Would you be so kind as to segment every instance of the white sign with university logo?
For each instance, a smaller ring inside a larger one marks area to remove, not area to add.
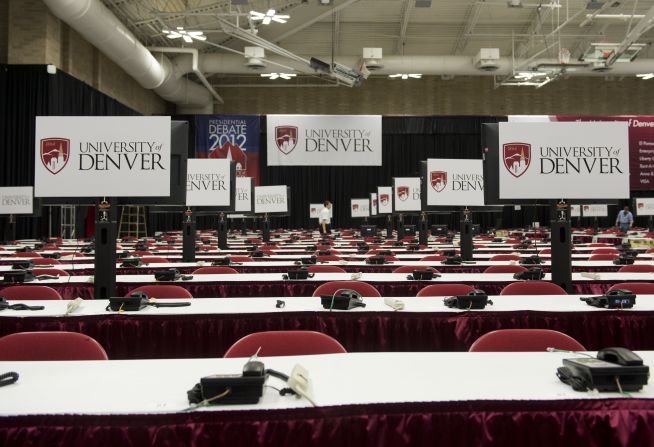
[[[351,218],[362,218],[370,216],[370,202],[367,198],[365,199],[351,199]]]
[[[286,185],[275,185],[273,186],[259,186],[255,187],[254,197],[255,203],[255,213],[288,213],[288,191]]]
[[[582,205],[582,213],[583,217],[604,217],[608,216],[608,206],[605,204],[589,204],[585,205]]]
[[[393,210],[393,188],[389,186],[387,187],[381,187],[381,186],[377,188],[378,200],[378,214],[392,214]]]
[[[98,117],[76,116],[45,116],[36,118],[35,143],[35,196],[40,197],[166,197],[170,196],[171,132],[171,117],[155,116],[116,116]]]
[[[33,214],[33,187],[29,186],[30,187],[0,187],[0,214]]]
[[[570,212],[571,217],[581,217],[581,209],[580,205],[570,205],[571,213]]]
[[[376,216],[378,213],[378,198],[377,193],[371,193],[370,196],[370,212],[372,216]]]
[[[380,115],[267,115],[267,166],[282,166],[286,165],[305,166],[382,166],[382,120]]]
[[[402,178],[393,178],[394,185],[393,206],[395,212],[406,212],[421,211],[421,192],[420,194],[421,181],[420,177],[402,177]]]
[[[628,122],[499,122],[499,199],[617,199],[629,197],[629,157]]]
[[[636,206],[636,215],[641,216],[647,216],[654,215],[654,198],[635,198]]]
[[[427,206],[484,206],[484,195],[483,164],[482,160],[452,159],[427,159]]]
[[[230,206],[231,202],[230,173],[231,170],[230,161],[225,159],[187,159],[186,202],[187,206],[208,206],[225,207]]]
[[[235,198],[235,212],[252,212],[252,177],[241,177],[237,176],[235,184],[236,191]]]
[[[320,212],[324,206],[322,203],[311,203],[309,206],[309,212],[310,210],[309,216],[310,218],[314,218],[318,219],[320,216]]]

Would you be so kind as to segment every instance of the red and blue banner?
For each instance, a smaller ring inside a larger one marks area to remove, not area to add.
[[[260,135],[260,115],[196,115],[195,120],[195,141],[195,158],[227,158],[236,162],[237,176],[254,177],[256,185],[259,185],[259,157]]]

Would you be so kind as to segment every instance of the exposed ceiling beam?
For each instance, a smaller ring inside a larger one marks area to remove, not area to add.
[[[641,20],[629,31],[620,45],[606,61],[606,65],[610,66],[634,43],[640,38],[640,36],[654,26],[654,6],[652,6]]]
[[[529,53],[533,46],[536,37],[540,36],[542,27],[545,21],[552,12],[552,8],[537,8],[532,16],[532,20],[526,28],[525,33],[531,36],[526,41],[518,46],[515,53],[515,58],[522,58]]]
[[[360,0],[346,0],[345,2],[335,6],[327,11],[323,13],[318,15],[311,19],[282,34],[269,40],[278,43],[302,30],[330,16],[334,13],[342,10],[348,7],[352,4],[357,2]]]
[[[400,35],[396,45],[396,52],[399,54],[403,54],[404,50],[404,46],[406,42],[406,36],[408,25],[413,7],[414,3],[414,0],[404,0],[402,7],[401,17],[400,24]]]
[[[482,9],[483,1],[473,3],[469,8],[466,14],[465,23],[458,35],[454,46],[452,52],[455,55],[460,54],[466,47],[469,37],[472,33],[478,21]]]
[[[337,11],[334,14],[334,54],[337,55],[340,53],[340,13],[341,12]]]

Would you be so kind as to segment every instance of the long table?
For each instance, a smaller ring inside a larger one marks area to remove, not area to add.
[[[325,282],[352,279],[352,273],[316,273],[314,277],[306,280],[284,280],[281,273],[260,273],[252,274],[242,273],[240,274],[227,274],[195,275],[188,281],[162,282],[158,284],[175,284],[186,288],[195,298],[218,297],[293,297],[311,296],[317,287]],[[441,283],[462,283],[483,290],[492,295],[499,295],[502,289],[509,284],[516,281],[511,274],[455,273],[444,273],[439,277],[429,281],[416,281],[407,279],[407,274],[381,273],[363,273],[358,280],[370,283],[384,296],[414,296],[427,285]],[[572,273],[572,294],[600,294],[606,292],[610,286],[616,283],[632,281],[646,282],[654,280],[654,273],[633,273],[604,272],[592,274]],[[36,281],[31,283],[51,286],[67,299],[74,299],[78,297],[89,299],[93,298],[93,277],[82,275]],[[156,283],[153,275],[116,275],[116,296],[125,296],[134,288],[144,285]],[[547,273],[544,278],[547,281],[551,280],[551,274]],[[3,283],[0,287],[0,295],[7,285]]]
[[[0,446],[26,445],[109,446],[127,445],[332,446],[336,445],[377,446],[468,446],[527,445],[531,446],[578,445],[644,446],[654,444],[654,390],[652,384],[627,399],[616,393],[599,394],[576,392],[556,379],[555,372],[564,358],[580,356],[566,353],[360,353],[263,358],[266,367],[289,373],[295,364],[302,364],[309,372],[311,394],[317,406],[291,396],[280,396],[275,389],[284,386],[280,380],[271,377],[258,405],[217,406],[189,412],[186,393],[202,376],[241,372],[245,359],[147,360],[78,362],[0,362],[0,371],[16,370],[21,376],[17,383],[0,389]],[[654,365],[654,352],[639,352],[647,364]]]
[[[219,357],[236,341],[253,332],[272,330],[314,330],[327,333],[340,341],[349,352],[386,351],[465,351],[480,336],[493,330],[508,328],[547,328],[567,333],[579,341],[588,349],[599,349],[613,344],[634,349],[654,350],[654,295],[639,295],[633,310],[607,310],[591,307],[580,301],[578,296],[492,296],[493,304],[483,310],[465,311],[445,307],[441,297],[404,297],[405,310],[394,311],[379,298],[365,298],[366,307],[345,311],[328,311],[322,308],[319,298],[305,297],[283,298],[211,298],[191,300],[191,306],[180,308],[147,308],[137,312],[107,312],[107,300],[87,300],[70,315],[64,315],[69,301],[30,301],[29,304],[46,306],[44,311],[0,311],[0,336],[23,331],[65,331],[82,332],[98,340],[106,349],[111,359]],[[284,300],[285,307],[276,308],[277,300]]]

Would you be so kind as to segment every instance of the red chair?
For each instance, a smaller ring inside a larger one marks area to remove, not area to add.
[[[588,244],[588,247],[611,247],[611,245],[607,243],[592,243]]]
[[[631,265],[625,265],[620,268],[617,272],[623,272],[644,273],[654,273],[654,265],[648,264],[633,264]]]
[[[62,300],[62,297],[57,290],[47,286],[37,285],[17,285],[15,286],[10,286],[0,290],[0,296],[2,296],[9,300]]]
[[[626,282],[622,283],[618,283],[611,286],[608,291],[619,289],[624,289],[629,290],[636,295],[641,294],[654,294],[654,283],[644,282]],[[0,295],[2,292],[0,290]]]
[[[334,255],[319,255],[315,257],[318,262],[320,262],[339,261],[344,260],[338,256]]]
[[[442,261],[447,259],[447,257],[443,255],[428,255],[421,258],[420,261]]]
[[[486,268],[483,273],[512,273],[510,274],[527,271],[526,268],[519,265],[494,265]]]
[[[590,261],[612,261],[618,258],[619,256],[618,254],[608,253],[602,253],[600,254],[593,254],[587,259]]]
[[[162,264],[169,263],[171,262],[167,259],[162,257],[150,256],[146,256],[148,257],[142,257],[140,261],[144,264]]]
[[[35,276],[43,275],[58,276],[63,276],[67,277],[71,275],[67,272],[61,269],[51,268],[34,268],[32,271]]]
[[[323,295],[332,295],[340,289],[348,289],[355,290],[364,297],[381,297],[381,295],[375,287],[367,283],[359,281],[332,281],[320,285],[312,294],[313,297],[319,297]]]
[[[502,289],[500,295],[567,295],[566,291],[556,284],[545,281],[525,281],[523,282],[515,282],[511,283]]]
[[[516,352],[545,351],[550,347],[563,350],[576,351],[586,351],[585,347],[573,338],[561,332],[545,329],[506,329],[502,330],[498,330],[487,333],[478,338],[469,348],[469,352]]]
[[[55,361],[78,360],[108,360],[105,350],[96,340],[84,334],[73,332],[59,331],[55,332],[22,332],[10,334],[0,338],[0,361]]]
[[[208,266],[206,267],[201,267],[192,272],[193,275],[200,274],[238,274],[239,272],[233,268],[226,266]]]
[[[167,284],[165,285],[160,285],[155,284],[151,285],[146,285],[138,287],[128,292],[127,296],[134,292],[144,292],[149,298],[162,299],[191,298],[194,298],[187,290],[180,286]]]
[[[249,357],[258,352],[258,357],[305,355],[347,353],[345,349],[337,340],[323,333],[311,331],[269,331],[252,333],[235,342],[227,351],[224,356],[225,358],[244,357]]]
[[[413,271],[418,270],[430,270],[434,272],[435,273],[440,273],[440,272],[432,267],[413,266],[409,265],[404,265],[406,266],[401,266],[394,269],[392,273],[413,273]]]
[[[548,249],[544,249],[540,250],[538,254],[541,256],[546,255],[551,255],[552,251],[551,249],[547,248]]]
[[[422,289],[417,293],[416,297],[433,297],[444,296],[467,295],[471,291],[475,289],[472,286],[464,284],[449,284],[435,284],[427,286]]]
[[[650,253],[654,253],[654,248],[648,248],[645,252],[645,253],[650,254]]]
[[[42,258],[35,258],[31,259],[32,263],[35,265],[58,265],[62,263],[59,260],[50,258],[44,258],[40,257]]]
[[[230,260],[233,262],[241,263],[248,262],[253,262],[253,258],[252,258],[249,256],[235,255],[237,256],[229,256]]]
[[[11,255],[10,256],[10,257],[17,258],[39,258],[43,257],[38,253],[34,252],[17,252]]]
[[[496,254],[490,258],[490,261],[518,261],[521,259],[519,255],[511,254]]]
[[[329,253],[329,255],[341,255],[342,253],[336,250],[334,250],[329,247],[322,249],[319,248],[319,245],[318,247],[318,251],[314,253],[314,255],[318,255],[319,251],[328,251]]]
[[[130,253],[135,256],[153,256],[153,253],[149,251],[134,251]]]
[[[329,265],[310,265],[307,269],[309,273],[348,273],[342,268],[337,266]]]
[[[618,249],[612,248],[598,248],[596,249],[591,251],[591,255],[602,254],[613,254],[618,255],[619,253]]]

